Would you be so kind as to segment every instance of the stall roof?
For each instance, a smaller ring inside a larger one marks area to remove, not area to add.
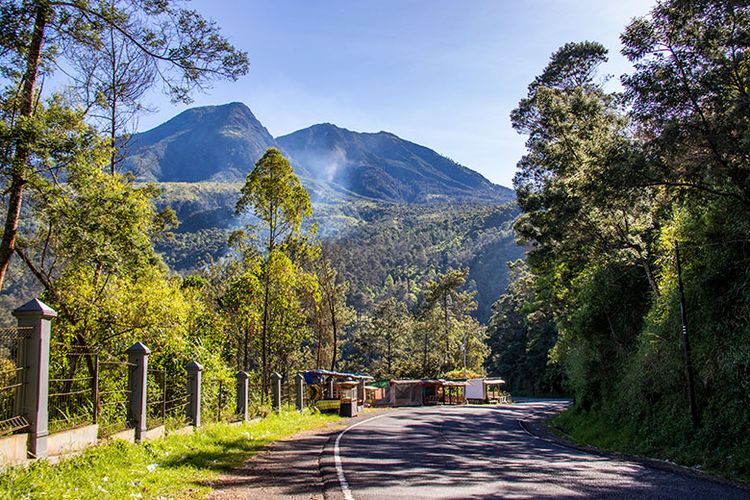
[[[369,380],[375,380],[372,376],[361,374],[350,373],[325,370],[319,369],[313,370],[308,370],[301,372],[303,375],[308,374],[316,375],[321,376],[329,376],[337,378],[347,378]]]
[[[405,379],[403,380],[391,380],[391,384],[414,384],[431,385],[454,386],[465,386],[467,382],[463,381],[456,381],[441,379]]]
[[[499,378],[488,378],[483,381],[484,385],[499,385],[507,383],[503,379]]]
[[[464,381],[456,381],[446,380],[442,382],[443,387],[444,386],[466,386],[468,382]]]

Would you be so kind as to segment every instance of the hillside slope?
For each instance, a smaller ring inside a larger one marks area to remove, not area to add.
[[[135,173],[140,179],[163,182],[242,182],[255,163],[269,147],[277,147],[289,158],[296,172],[315,200],[327,202],[354,198],[404,203],[465,202],[488,203],[505,203],[515,198],[512,190],[493,184],[477,172],[458,164],[434,151],[386,132],[370,133],[353,132],[330,124],[317,125],[274,139],[246,105],[237,102],[218,106],[197,107],[185,111],[153,129],[131,136],[125,145],[124,169]]]
[[[280,146],[286,151],[316,179],[343,186],[355,193],[372,198],[396,202],[418,203],[456,201],[500,202],[512,200],[512,190],[493,184],[481,175],[425,147],[408,141],[388,132],[368,133],[355,132],[326,123],[313,126],[276,139]]]
[[[519,212],[515,205],[499,205],[458,203],[400,204],[352,198],[344,202],[314,203],[314,220],[318,225],[318,235],[334,247],[331,260],[350,284],[349,301],[363,311],[368,309],[367,297],[376,297],[388,282],[400,289],[404,300],[414,306],[417,299],[412,293],[423,282],[450,267],[469,268],[469,286],[476,291],[479,307],[477,318],[485,322],[489,317],[491,306],[507,285],[507,262],[523,257],[523,248],[516,246],[512,224]],[[229,234],[241,224],[232,214],[242,184],[216,183],[165,183],[159,204],[173,206],[182,222],[172,238],[159,242],[158,248],[171,268],[186,273],[228,252],[226,244]]]

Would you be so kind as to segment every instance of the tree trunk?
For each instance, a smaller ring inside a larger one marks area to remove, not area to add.
[[[387,364],[388,376],[391,377],[393,376],[392,369],[392,340],[390,334],[387,338]]]
[[[425,376],[427,375],[427,371],[428,347],[428,332],[426,328],[425,331],[424,337],[423,356],[423,371],[422,375]]]
[[[266,269],[264,300],[263,319],[261,343],[262,371],[262,385],[261,404],[265,403],[266,395],[268,391],[267,355],[267,342],[268,334],[267,336],[269,307],[269,278]]]
[[[444,326],[445,341],[446,345],[445,362],[445,366],[444,370],[448,371],[450,367],[450,351],[449,332],[448,317],[447,296],[447,292],[443,297]]]
[[[30,144],[19,142],[16,146],[9,190],[9,200],[3,236],[0,242],[0,291],[15,248],[16,239],[22,204],[24,188],[27,182],[26,171],[31,154]],[[32,117],[34,110],[35,87],[40,61],[45,29],[49,12],[49,7],[46,1],[39,1],[36,6],[34,27],[26,60],[26,65],[20,98],[21,100],[19,114],[23,117]]]
[[[654,276],[651,270],[648,260],[644,257],[640,257],[641,266],[643,268],[652,291],[656,297],[660,297],[660,291],[658,285]]]
[[[111,63],[111,96],[112,100],[110,132],[110,145],[112,149],[110,155],[110,166],[111,176],[115,174],[116,154],[117,113],[118,89],[116,48],[114,38],[114,29],[110,28],[109,33],[110,37]],[[114,2],[111,2],[111,7],[113,13],[114,11]]]
[[[336,371],[337,355],[337,329],[335,313],[335,305],[334,301],[329,299],[329,304],[331,317],[333,338],[332,352],[332,356],[331,371]]]

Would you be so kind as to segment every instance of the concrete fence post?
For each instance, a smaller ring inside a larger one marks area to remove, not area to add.
[[[187,408],[187,417],[194,427],[200,427],[201,403],[201,382],[203,367],[198,362],[193,360],[186,364],[186,368],[188,376],[187,379],[188,403]]]
[[[304,377],[301,373],[297,373],[295,377],[295,383],[296,409],[301,412],[304,408]]]
[[[57,316],[56,312],[38,299],[34,299],[11,312],[17,319],[18,326],[25,335],[20,344],[18,356],[19,367],[26,367],[22,372],[22,379],[16,402],[16,410],[29,421],[28,457],[33,458],[47,457],[49,369],[49,353],[51,329],[51,320]]]
[[[126,350],[128,357],[129,368],[128,373],[128,387],[130,391],[128,405],[128,420],[135,430],[135,442],[141,442],[147,429],[147,386],[148,356],[151,350],[141,342],[137,342]]]
[[[279,373],[275,372],[271,375],[272,381],[272,399],[273,409],[275,413],[280,414],[281,398],[281,383],[282,377]]]
[[[248,373],[244,371],[239,371],[236,376],[237,380],[237,390],[236,413],[241,416],[243,421],[248,421],[248,381],[249,377]]]

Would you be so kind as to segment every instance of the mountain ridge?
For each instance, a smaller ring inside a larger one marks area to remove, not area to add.
[[[370,199],[402,203],[461,202],[503,203],[514,199],[514,191],[494,184],[478,173],[426,147],[401,138],[390,132],[357,132],[329,123],[321,123],[274,138],[247,106],[238,101],[221,105],[190,108],[154,128],[131,136],[125,147],[124,169],[133,172],[143,180],[166,182],[200,182],[204,181],[233,182],[242,181],[260,156],[270,147],[275,147],[287,156],[304,184],[314,192],[344,198],[353,195]]]

